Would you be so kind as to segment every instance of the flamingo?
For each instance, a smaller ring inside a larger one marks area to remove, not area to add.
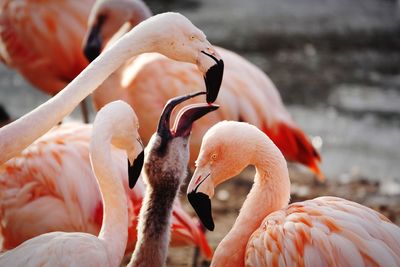
[[[119,266],[123,258],[128,236],[127,230],[128,226],[127,198],[114,162],[111,151],[111,145],[125,150],[129,168],[142,168],[134,163],[143,150],[137,129],[138,121],[134,112],[130,106],[122,101],[117,101],[109,104],[99,111],[94,123],[90,147],[90,161],[99,186],[103,203],[104,215],[101,229],[98,236],[80,232],[69,233],[65,232],[55,232],[44,234],[29,240],[12,250],[6,252],[0,256],[0,266]],[[141,173],[136,170],[136,174]]]
[[[190,62],[197,65],[204,75],[207,89],[207,102],[214,102],[218,94],[220,83],[222,79],[223,67],[222,60],[206,38],[203,32],[197,28],[186,18],[178,13],[169,12],[157,15],[141,23],[133,29],[93,62],[59,93],[32,111],[0,129],[0,165],[18,154],[35,140],[44,134],[71,112],[80,101],[93,91],[114,71],[128,59],[141,53],[150,52],[158,52],[178,61]]]
[[[74,0],[3,0],[0,4],[0,60],[9,67],[15,69],[34,86],[46,93],[53,96],[66,86],[72,80],[87,66],[88,62],[82,52],[81,45],[87,26],[86,22],[95,0],[84,0],[78,2]]]
[[[299,162],[307,166],[322,180],[323,176],[318,166],[321,158],[304,133],[294,121],[284,106],[278,91],[268,76],[257,67],[237,54],[222,48],[216,47],[217,52],[224,58],[225,68],[221,92],[217,103],[224,103],[218,111],[214,112],[194,125],[193,135],[191,139],[191,158],[190,163],[193,168],[201,143],[201,138],[210,126],[224,119],[248,122],[255,125],[264,131],[277,145],[288,160]],[[97,110],[110,101],[121,99],[128,103],[138,111],[138,115],[142,126],[139,131],[144,142],[148,142],[156,128],[159,115],[165,103],[172,97],[190,93],[204,87],[198,71],[193,65],[171,60],[159,54],[153,54],[140,55],[128,61],[104,82],[93,94],[94,105]],[[89,31],[86,38],[85,53],[90,61],[98,55],[102,49],[106,49],[127,30],[133,27],[142,20],[150,17],[151,13],[147,6],[140,0],[115,0],[111,1],[98,1],[91,12],[88,22]],[[197,103],[202,100],[192,100]]]
[[[11,249],[19,245],[23,242],[38,235],[54,231],[75,232],[85,232],[95,235],[99,233],[101,227],[103,211],[102,201],[95,178],[92,172],[89,159],[89,142],[93,126],[80,123],[65,123],[54,128],[31,145],[16,157],[8,161],[1,167],[4,171],[0,176],[0,212],[1,222],[0,227],[3,238],[3,249]],[[178,199],[174,204],[173,209],[171,241],[171,246],[198,245],[206,258],[211,258],[211,250],[198,224],[183,210]],[[141,178],[131,191],[128,186],[126,174],[125,153],[117,149],[112,149],[113,158],[120,159],[115,162],[116,169],[123,183],[128,201],[128,215],[129,221],[126,254],[132,252],[137,238],[137,225],[139,212],[145,192],[145,186]]]
[[[255,165],[256,171],[253,187],[248,195],[232,228],[216,248],[211,266],[400,266],[400,229],[381,214],[360,204],[336,197],[321,197],[288,205],[290,194],[290,183],[287,166],[282,154],[274,143],[261,131],[254,126],[243,122],[223,121],[211,127],[204,137],[199,156],[196,162],[197,166],[188,187],[188,199],[206,227],[211,230],[214,228],[210,199],[214,194],[214,187],[238,174],[248,165]]]
[[[146,149],[146,156],[144,166],[144,180],[147,185],[145,197],[140,212],[138,230],[138,240],[130,262],[128,266],[164,266],[166,261],[168,247],[170,236],[170,231],[172,208],[180,187],[187,174],[187,168],[189,157],[189,149],[188,144],[193,122],[197,120],[208,113],[217,109],[218,105],[198,104],[188,105],[180,111],[172,129],[170,127],[170,119],[171,113],[175,106],[184,101],[204,93],[203,92],[182,96],[170,100],[166,105],[160,117],[157,131],[152,137]],[[131,188],[135,185],[135,181],[129,176]]]

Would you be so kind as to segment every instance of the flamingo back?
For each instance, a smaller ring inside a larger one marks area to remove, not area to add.
[[[321,197],[311,200],[291,204],[286,208],[272,213],[266,217],[258,229],[253,233],[247,245],[245,262],[246,266],[400,266],[400,229],[378,212],[354,202],[334,197]]]
[[[0,5],[0,58],[7,65],[18,70],[23,76],[35,86],[49,94],[54,95],[67,84],[86,67],[87,63],[82,51],[82,41],[87,28],[87,19],[92,6],[96,0],[84,0],[80,1],[70,0],[29,0],[4,0]]]
[[[218,52],[224,60],[225,64],[224,75],[219,96],[216,102],[222,104],[218,110],[201,119],[194,124],[190,143],[191,147],[190,166],[194,167],[194,162],[200,149],[202,137],[211,126],[222,120],[232,120],[249,122],[264,131],[281,150],[287,159],[305,164],[317,175],[321,175],[318,165],[320,160],[318,153],[302,130],[297,126],[284,106],[277,89],[270,79],[257,67],[233,52],[217,47]],[[123,99],[137,110],[141,126],[139,131],[143,140],[146,144],[156,129],[159,116],[164,106],[169,99],[176,96],[205,90],[204,82],[201,74],[195,65],[174,61],[156,53],[147,53],[130,60],[100,86],[93,94],[93,99],[97,110],[112,100]],[[203,102],[203,98],[188,100],[188,104]],[[171,119],[177,114],[173,113]]]

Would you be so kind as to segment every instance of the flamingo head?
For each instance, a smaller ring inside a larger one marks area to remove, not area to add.
[[[89,16],[88,23],[88,30],[84,38],[83,45],[83,50],[86,57],[90,62],[94,60],[108,44],[110,44],[134,27],[142,21],[150,17],[152,13],[144,2],[140,0],[122,0],[106,1],[97,1],[93,7]]]
[[[126,36],[140,36],[143,41],[139,44],[142,53],[149,52],[158,52],[174,60],[192,63],[197,65],[204,78],[207,93],[206,98],[208,103],[213,103],[217,99],[223,76],[224,64],[221,58],[214,48],[206,38],[203,32],[196,27],[185,17],[178,13],[169,12],[156,15],[143,21],[130,31]],[[84,42],[84,53],[90,61],[94,60],[100,53],[103,48],[106,37],[111,34],[105,34],[105,25],[108,25],[110,15],[103,13],[99,13],[93,20],[91,28]],[[114,28],[108,31],[115,31],[115,27],[107,26],[107,28]],[[124,19],[123,14],[117,20]]]
[[[212,217],[211,204],[211,198],[213,197],[215,187],[227,180],[237,175],[246,167],[254,162],[254,154],[258,150],[253,139],[258,139],[257,135],[265,135],[254,126],[247,123],[230,121],[224,121],[216,124],[208,130],[204,136],[198,157],[196,163],[196,169],[192,177],[187,190],[188,199],[194,209],[205,227],[210,230],[214,230],[214,222]],[[252,131],[246,130],[255,128],[256,133],[254,136]]]
[[[206,103],[194,104],[184,107],[177,115],[173,127],[170,127],[170,117],[173,110],[179,103],[194,97],[206,93],[200,92],[198,93],[176,97],[168,101],[160,117],[157,131],[150,140],[146,148],[146,156],[144,165],[145,181],[154,188],[163,188],[165,187],[177,189],[185,177],[189,158],[189,146],[188,146],[192,125],[195,121],[210,112],[215,110],[219,107],[215,104],[210,105]]]
[[[206,99],[208,103],[213,103],[217,98],[223,77],[224,63],[220,56],[207,39],[205,35],[202,31],[192,24],[192,22],[182,15],[178,13],[169,12],[154,16],[146,21],[151,22],[154,36],[155,34],[153,46],[157,47],[157,51],[172,59],[179,61],[183,61],[195,64],[204,77],[207,94]]]
[[[128,161],[128,172],[129,180],[136,182],[140,175],[143,164],[144,154],[144,148],[138,132],[139,124],[137,116],[129,104],[123,101],[119,100],[110,103],[105,106],[99,111],[97,116],[93,125],[93,131],[97,135],[107,135],[107,131],[112,133],[110,137],[112,145],[122,150],[126,150]],[[91,143],[91,149],[96,149],[95,145]],[[96,156],[95,152],[92,156]]]

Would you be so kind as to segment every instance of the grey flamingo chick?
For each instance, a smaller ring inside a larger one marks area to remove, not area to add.
[[[143,201],[139,216],[138,231],[138,240],[130,262],[128,266],[144,266],[148,267],[155,266],[163,266],[166,261],[168,246],[170,238],[170,230],[172,207],[182,183],[187,174],[187,169],[189,158],[189,139],[193,122],[210,112],[217,109],[220,106],[203,103],[188,105],[181,110],[178,114],[175,121],[174,126],[170,129],[170,116],[175,106],[184,101],[204,93],[203,92],[172,98],[165,106],[160,118],[157,131],[151,138],[146,148],[145,154],[143,179],[147,185],[145,197]],[[130,180],[130,186],[133,187],[136,181]]]

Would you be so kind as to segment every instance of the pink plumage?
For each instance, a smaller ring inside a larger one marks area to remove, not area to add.
[[[269,214],[264,220],[259,228],[253,233],[248,242],[246,252],[246,266],[361,266],[400,266],[400,230],[383,215],[369,208],[351,201],[335,197],[320,197],[308,201],[293,203],[286,208]]]
[[[70,0],[30,0],[3,0],[0,4],[0,60],[10,67],[15,69],[31,83],[39,89],[50,95],[54,95],[62,89],[71,81],[89,64],[83,54],[81,43],[87,27],[87,18],[95,0],[84,0],[80,1]]]
[[[16,157],[10,160],[2,166],[3,172],[0,177],[0,201],[1,231],[3,238],[3,249],[12,249],[25,241],[41,234],[53,231],[80,232],[85,232],[97,235],[100,229],[102,221],[103,208],[97,183],[92,171],[89,160],[89,140],[92,130],[91,125],[72,123],[67,123],[56,127],[38,140]],[[212,253],[205,238],[196,221],[186,214],[178,201],[174,206],[172,222],[172,246],[197,245],[208,258]],[[129,189],[126,174],[127,166],[126,157],[123,151],[113,148],[113,155],[128,198],[129,222],[127,252],[133,251],[136,240],[136,232],[137,218],[145,190],[144,184],[140,178],[133,190]]]

